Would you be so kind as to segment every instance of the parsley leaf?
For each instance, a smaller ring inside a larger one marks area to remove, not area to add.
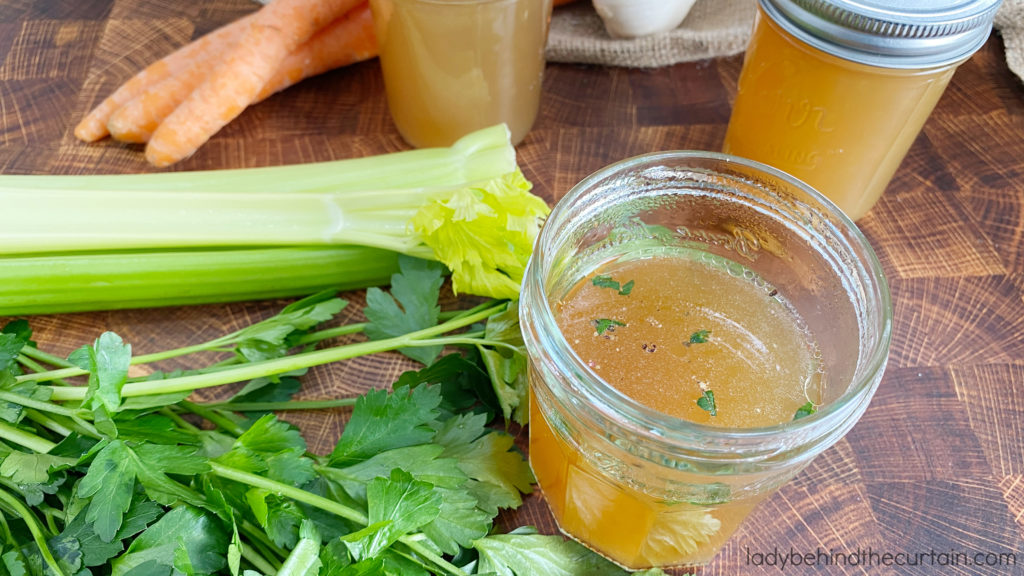
[[[14,362],[23,347],[29,344],[31,336],[31,331],[26,320],[20,319],[8,323],[0,331],[0,372],[9,371],[12,373],[16,366]]]
[[[11,576],[25,576],[29,573],[23,556],[19,550],[15,549],[4,553],[0,557],[0,566],[4,567]]]
[[[513,301],[508,304],[504,311],[489,318],[485,330],[485,336],[487,340],[502,342],[513,347],[497,346],[493,348],[477,346],[499,404],[506,422],[511,419],[520,424],[526,424],[529,418],[528,405],[527,359],[519,321],[517,302]]]
[[[470,492],[460,489],[447,489],[435,487],[434,491],[441,496],[441,506],[438,516],[428,524],[422,527],[422,532],[442,551],[449,554],[457,554],[461,547],[470,548],[474,541],[487,535],[492,525],[493,514],[486,512],[479,507],[477,498]]]
[[[148,576],[170,576],[178,572],[174,569],[177,548],[183,547],[187,550],[192,570],[197,574],[212,574],[225,567],[226,561],[224,553],[228,543],[228,538],[221,525],[214,517],[189,506],[181,506],[171,510],[136,538],[123,555],[111,561],[111,576],[143,575]]]
[[[322,292],[294,302],[285,307],[276,315],[246,327],[225,338],[236,343],[236,354],[249,361],[254,362],[284,356],[299,337],[321,323],[332,319],[347,306],[348,302],[344,299],[333,297],[333,292]]]
[[[808,401],[803,405],[798,408],[795,413],[793,419],[794,421],[811,415],[816,412],[816,407],[812,402]]]
[[[689,344],[698,344],[707,343],[709,339],[710,334],[710,330],[702,329],[704,330],[699,330],[690,335],[689,340]]]
[[[434,491],[431,484],[414,479],[411,474],[400,469],[394,469],[388,478],[378,477],[372,480],[367,487],[368,516],[369,524],[367,528],[343,538],[353,557],[357,560],[375,556],[395,542],[400,537],[415,531],[435,519],[440,512],[442,501],[440,494]]]
[[[387,477],[393,469],[400,468],[412,474],[414,478],[429,482],[437,487],[454,488],[464,485],[468,478],[453,458],[441,458],[445,448],[439,444],[429,443],[383,451],[363,461],[344,468],[328,467],[319,469],[325,476],[341,485],[350,496],[358,501],[365,502],[366,496],[366,483],[379,476]]]
[[[512,533],[488,536],[473,543],[479,554],[478,573],[493,573],[499,576],[627,576],[628,572],[573,541],[564,539],[560,536],[525,533]],[[652,576],[661,573],[660,569],[646,573]]]
[[[341,467],[365,460],[384,450],[426,443],[432,439],[435,431],[430,427],[436,420],[441,399],[439,391],[435,387],[419,386],[412,389],[400,387],[390,394],[384,390],[371,390],[357,400],[349,420],[329,459],[330,465]]]
[[[443,456],[456,459],[459,466],[468,477],[483,484],[482,490],[491,492],[491,496],[498,495],[505,507],[516,507],[522,503],[520,493],[531,493],[534,479],[529,465],[520,453],[515,450],[513,437],[505,433],[488,429],[483,415],[461,415],[446,421],[439,429],[435,441],[446,447]],[[474,485],[469,483],[470,491],[476,493]]]
[[[131,357],[131,346],[123,342],[120,336],[112,332],[103,332],[92,346],[84,346],[71,354],[67,360],[81,368],[90,372],[89,377],[87,397],[84,403],[94,409],[104,409],[108,414],[118,411],[121,405],[121,390],[127,380]]]
[[[614,331],[615,327],[625,327],[626,323],[614,319],[601,318],[593,320],[597,334],[599,335],[603,334],[607,331]]]
[[[12,451],[4,457],[0,469],[0,476],[8,478],[16,484],[42,484],[50,482],[51,473],[68,468],[75,465],[79,459],[36,453],[27,453]]]
[[[624,284],[621,284],[610,276],[606,275],[595,275],[592,280],[593,285],[600,288],[608,288],[617,291],[619,295],[625,296],[630,294],[635,284],[634,280],[630,280]]]
[[[482,411],[488,414],[489,420],[498,410],[498,400],[495,394],[489,374],[480,366],[479,362],[455,353],[444,355],[432,364],[418,371],[410,370],[402,373],[393,386],[397,388],[405,386],[412,388],[425,384],[439,385],[442,399],[439,408],[443,417],[449,417],[454,414],[476,411]]]
[[[374,287],[369,288],[366,293],[367,306],[363,311],[369,321],[364,332],[372,341],[399,336],[436,325],[439,318],[440,308],[437,303],[443,279],[444,268],[440,263],[404,256],[399,258],[400,272],[391,276],[391,294]],[[401,348],[399,352],[426,365],[430,364],[442,351],[442,346]]]
[[[102,541],[110,543],[121,526],[124,515],[131,505],[136,479],[144,487],[147,495],[158,503],[169,505],[179,500],[197,505],[203,504],[195,494],[165,474],[181,474],[192,475],[207,472],[210,468],[204,457],[198,455],[195,447],[143,444],[131,446],[120,440],[114,440],[105,445],[96,455],[86,474],[78,484],[78,497],[91,498],[85,519],[94,523],[96,532]]]
[[[315,476],[312,460],[304,456],[307,446],[299,430],[289,423],[278,420],[274,414],[267,414],[256,421],[235,441],[230,450],[216,458],[217,462],[249,472],[258,473],[266,472],[266,476],[274,480],[295,486],[303,486]]]
[[[704,390],[702,395],[696,402],[699,407],[707,412],[712,416],[717,416],[717,407],[713,391],[709,390]]]
[[[90,523],[85,521],[85,514],[78,514],[67,524],[62,532],[50,541],[50,546],[54,551],[63,550],[69,555],[80,556],[79,560],[83,566],[87,567],[104,565],[112,558],[124,551],[123,541],[141,532],[154,520],[164,513],[163,508],[154,501],[136,499],[125,514],[122,525],[111,542],[103,542],[98,536]]]

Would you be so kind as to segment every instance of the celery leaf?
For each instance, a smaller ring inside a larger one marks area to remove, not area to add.
[[[544,217],[548,214],[549,208],[544,200],[530,193],[531,183],[517,170],[478,185],[464,188],[427,202],[410,221],[414,228],[433,251],[437,259],[451,269],[454,291],[496,298],[517,298],[525,268]]]

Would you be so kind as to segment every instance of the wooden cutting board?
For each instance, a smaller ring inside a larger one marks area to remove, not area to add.
[[[890,282],[895,308],[893,343],[888,371],[870,408],[852,432],[757,510],[703,574],[1024,574],[1024,86],[1004,65],[1001,39],[995,36],[958,73],[879,205],[859,223],[879,254]],[[254,9],[250,1],[182,2],[167,0],[0,0],[0,172],[72,174],[149,172],[139,148],[105,141],[90,146],[75,141],[70,130],[85,112],[138,69],[189,40]],[[742,60],[740,56],[649,70],[551,64],[545,77],[542,110],[534,129],[518,148],[520,166],[539,194],[553,203],[585,175],[609,163],[640,153],[670,149],[719,149]],[[175,171],[298,163],[369,155],[406,149],[388,117],[378,63],[373,60],[309,80],[246,111]],[[39,346],[63,355],[107,330],[117,331],[140,354],[199,342],[272,314],[284,301],[32,317]],[[305,377],[304,399],[348,395],[387,385],[412,364],[394,355],[316,368]],[[330,449],[347,415],[339,410],[292,414],[318,452]],[[862,555],[859,566],[771,566],[768,553],[814,552]],[[539,492],[520,511],[503,516],[505,525],[532,524],[549,533],[556,529]],[[917,567],[883,566],[885,554],[923,555]],[[1016,566],[966,565],[981,560],[1015,553]],[[360,317],[361,295],[353,292],[345,319]]]

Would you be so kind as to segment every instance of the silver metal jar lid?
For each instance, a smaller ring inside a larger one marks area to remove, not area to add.
[[[801,40],[825,52],[855,62],[889,68],[924,68],[949,64],[968,57],[983,45],[990,33],[993,19],[1002,0],[759,0],[763,10],[784,29]]]

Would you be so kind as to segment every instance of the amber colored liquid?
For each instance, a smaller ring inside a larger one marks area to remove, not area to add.
[[[405,140],[415,147],[446,146],[469,132],[504,122],[509,126],[513,143],[520,142],[533,124],[538,111],[545,60],[544,53],[551,10],[551,0],[371,0],[389,109],[396,126]]]
[[[575,352],[603,379],[639,403],[678,418],[709,425],[734,428],[772,425],[792,420],[797,410],[808,401],[819,403],[823,378],[813,342],[799,319],[772,289],[693,258],[658,256],[607,264],[577,284],[555,307],[558,325]],[[534,401],[531,405],[530,458],[535,474],[562,530],[627,568],[707,563],[764,494],[702,504],[664,501],[616,479],[598,469],[557,435]],[[634,282],[628,296],[613,288],[594,286],[594,275],[609,277],[621,285]],[[715,416],[696,402],[709,389],[715,397]],[[637,475],[657,475],[654,465],[639,462]],[[622,322],[598,333],[598,318]],[[716,483],[722,479],[697,476],[691,482]],[[706,342],[691,342],[691,336],[706,330]]]
[[[890,181],[955,72],[955,65],[921,70],[886,69],[853,63],[824,53],[790,36],[760,11],[740,75],[738,91],[723,148],[724,152],[763,162],[799,178],[830,198],[852,219],[860,218],[874,205]]]

